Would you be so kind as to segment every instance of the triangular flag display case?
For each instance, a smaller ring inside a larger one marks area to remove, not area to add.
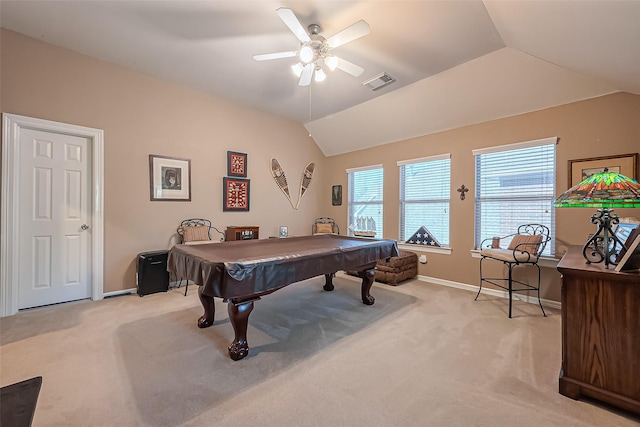
[[[421,226],[405,243],[407,243],[423,245],[439,247],[441,246],[437,239],[429,232],[425,226]]]

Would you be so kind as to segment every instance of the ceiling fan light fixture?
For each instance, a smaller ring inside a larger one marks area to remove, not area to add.
[[[327,39],[320,34],[321,28],[316,24],[311,24],[305,30],[293,11],[288,8],[281,7],[276,10],[277,15],[299,41],[300,50],[253,55],[255,61],[262,61],[299,56],[300,62],[291,67],[298,79],[298,86],[309,86],[313,78],[318,82],[325,80],[327,76],[324,70],[324,65],[331,71],[339,69],[355,77],[359,76],[365,71],[362,67],[335,56],[331,53],[332,49],[359,38],[371,32],[367,21],[361,20],[347,27]]]
[[[336,69],[338,62],[338,58],[332,55],[325,57],[325,63],[331,71],[334,71]]]
[[[320,66],[317,66],[315,70],[315,81],[317,82],[321,82],[325,80],[326,79],[326,75]]]
[[[300,50],[299,56],[301,61],[306,64],[312,62],[314,58],[314,53],[313,49],[309,46],[308,45],[304,45]]]
[[[304,71],[304,66],[303,64],[299,62],[292,66],[291,67],[295,75],[299,78],[301,76],[303,69]]]

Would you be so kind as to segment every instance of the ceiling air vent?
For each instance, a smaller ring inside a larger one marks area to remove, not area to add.
[[[386,86],[396,81],[396,79],[384,72],[362,83],[363,86],[368,86],[374,91]]]

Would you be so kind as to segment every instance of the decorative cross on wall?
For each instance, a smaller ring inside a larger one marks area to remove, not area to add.
[[[456,190],[460,193],[460,198],[461,200],[465,200],[465,193],[469,191],[469,189],[465,187],[464,183],[459,189]]]

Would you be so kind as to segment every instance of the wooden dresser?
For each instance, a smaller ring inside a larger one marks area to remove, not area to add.
[[[571,247],[556,267],[562,275],[562,362],[559,381],[559,393],[577,400],[582,395],[591,397],[640,415],[640,272],[615,272],[613,266],[608,269],[602,264],[587,264],[582,254],[582,247]]]

